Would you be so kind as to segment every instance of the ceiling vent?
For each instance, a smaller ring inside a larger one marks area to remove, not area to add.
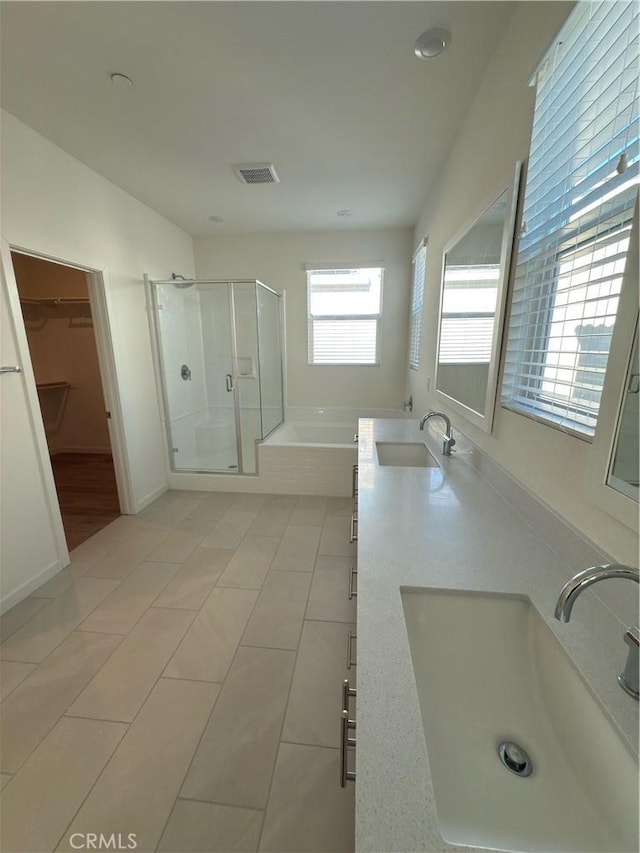
[[[256,184],[271,184],[280,182],[273,164],[267,163],[246,163],[232,165],[232,169],[240,181],[245,184],[255,185]]]

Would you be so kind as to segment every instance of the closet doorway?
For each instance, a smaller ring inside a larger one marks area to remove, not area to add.
[[[110,436],[88,285],[88,275],[85,271],[12,250],[11,255],[45,432],[69,552],[121,514]]]

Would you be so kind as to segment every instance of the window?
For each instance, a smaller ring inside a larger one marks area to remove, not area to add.
[[[379,361],[379,329],[381,313],[383,269],[380,265],[335,269],[308,268],[308,360],[310,365],[377,365]]]
[[[413,270],[410,313],[409,358],[409,365],[411,369],[417,370],[419,366],[423,305],[424,286],[426,259],[426,240],[423,241],[413,257]]]
[[[536,103],[507,347],[502,404],[589,440],[594,433],[625,265],[639,177],[638,94],[638,8],[635,2],[578,2],[538,72]]]
[[[448,364],[490,363],[492,354],[493,334],[500,270],[500,264],[448,265],[446,269],[446,286],[443,290],[443,298],[438,362]]]

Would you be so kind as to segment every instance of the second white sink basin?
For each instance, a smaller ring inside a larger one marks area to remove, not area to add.
[[[515,851],[598,851],[638,851],[638,766],[546,623],[528,599],[515,596],[403,588],[401,592],[426,741],[441,836],[451,844]],[[527,777],[514,773],[523,763],[523,755],[511,752],[511,770],[500,760],[499,747],[502,742],[514,743],[528,754],[532,771]]]
[[[413,467],[439,467],[438,463],[423,442],[379,442],[376,445],[378,461],[381,466]]]

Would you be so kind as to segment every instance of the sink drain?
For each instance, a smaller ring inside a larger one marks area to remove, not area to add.
[[[498,752],[500,759],[506,768],[515,774],[521,777],[526,777],[532,774],[533,766],[530,757],[524,749],[518,745],[512,742],[501,742],[498,748]]]

